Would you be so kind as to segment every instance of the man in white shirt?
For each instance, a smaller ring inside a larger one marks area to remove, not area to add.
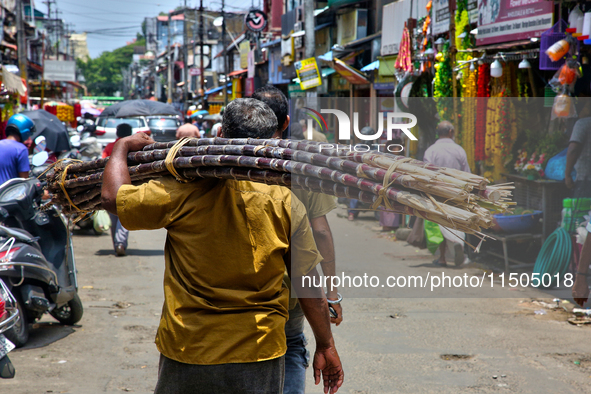
[[[424,161],[442,167],[451,168],[468,172],[471,172],[467,159],[466,151],[453,140],[455,131],[453,125],[447,121],[443,121],[438,124],[436,131],[438,139],[434,144],[427,149],[424,155]],[[440,258],[434,261],[434,264],[441,266],[447,266],[446,257],[445,258],[447,242],[449,242],[453,245],[454,257],[454,262],[456,266],[463,265],[465,257],[463,251],[465,235],[463,232],[439,226],[441,230],[444,240],[440,245]]]

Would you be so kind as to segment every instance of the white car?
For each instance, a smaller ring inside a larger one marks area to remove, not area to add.
[[[117,125],[124,123],[128,123],[132,128],[132,134],[139,132],[143,132],[151,136],[151,131],[144,116],[140,117],[121,118],[109,117],[99,117],[97,120],[95,134],[98,140],[103,146],[103,147],[117,139],[116,130]]]

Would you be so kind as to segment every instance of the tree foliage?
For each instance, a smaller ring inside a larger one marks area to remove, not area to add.
[[[97,95],[112,96],[117,91],[122,90],[122,83],[123,79],[121,70],[128,67],[133,58],[134,46],[145,46],[145,39],[138,34],[138,39],[134,42],[123,47],[118,48],[112,51],[105,51],[98,57],[94,59],[88,59],[87,61],[77,60],[77,66],[81,71],[86,81],[86,85],[90,94]]]

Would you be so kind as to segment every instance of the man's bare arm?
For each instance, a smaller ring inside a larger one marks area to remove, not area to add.
[[[325,215],[317,218],[311,219],[311,225],[314,237],[318,250],[323,257],[323,261],[320,263],[321,265],[324,276],[328,276],[331,277],[336,275],[335,253],[333,236],[329,225]],[[337,319],[331,317],[331,322],[336,324],[337,326],[343,321],[342,308],[340,304],[332,305],[338,315]],[[328,292],[327,297],[331,300],[338,300],[338,288],[330,286],[327,289]]]
[[[574,185],[571,175],[573,169],[582,152],[582,144],[575,142],[570,142],[568,148],[567,153],[567,157],[565,171],[565,183],[568,188],[572,188]]]
[[[127,166],[127,156],[129,152],[141,150],[145,146],[155,142],[151,138],[144,133],[137,133],[131,136],[121,139],[114,145],[112,153],[106,166],[104,172],[101,193],[101,204],[104,209],[113,214],[117,214],[117,208],[116,199],[120,186],[127,184],[131,184],[131,180]]]
[[[316,348],[313,364],[315,383],[319,385],[321,374],[324,382],[324,392],[336,393],[343,383],[344,375],[341,363],[335,346],[330,327],[328,304],[324,295],[322,288],[312,286],[303,288],[302,276],[292,276],[292,284],[298,296],[298,300],[315,336]],[[316,267],[305,276],[311,278],[313,284],[316,277],[316,283],[319,283],[319,277]]]

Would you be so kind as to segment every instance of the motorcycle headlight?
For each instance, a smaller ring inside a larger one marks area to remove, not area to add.
[[[25,184],[19,184],[14,186],[7,189],[0,197],[0,202],[5,202],[17,200],[23,200],[26,196],[26,191],[27,189]]]

